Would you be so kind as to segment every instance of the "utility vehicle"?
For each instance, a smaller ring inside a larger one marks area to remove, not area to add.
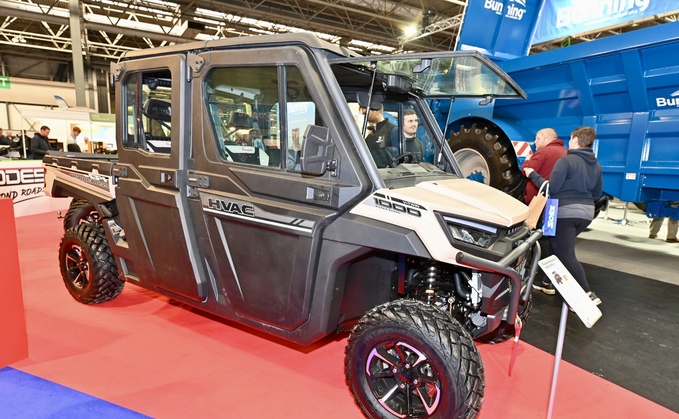
[[[116,298],[127,281],[203,310],[305,346],[336,332],[350,331],[345,363],[347,381],[360,408],[370,418],[471,418],[478,414],[484,394],[483,364],[473,340],[496,342],[513,337],[516,324],[530,311],[530,283],[536,271],[541,232],[526,228],[527,207],[512,197],[486,185],[464,178],[426,103],[426,97],[522,98],[525,94],[506,74],[479,53],[465,52],[359,57],[350,51],[305,34],[207,41],[128,53],[110,67],[114,77],[117,121],[117,155],[95,155],[53,152],[43,158],[48,195],[75,198],[64,219],[65,231],[58,258],[65,286],[75,299],[88,305]],[[371,113],[382,112],[402,128],[404,112],[412,110],[419,117],[418,138],[423,144],[423,161],[412,163],[401,128],[373,141],[394,156],[386,167],[377,167],[366,140]]]

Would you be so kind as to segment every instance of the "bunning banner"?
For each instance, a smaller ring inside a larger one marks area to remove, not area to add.
[[[457,50],[477,50],[495,59],[509,59],[527,55],[530,47],[531,36],[539,11],[542,0],[475,0],[468,2],[457,45]]]
[[[679,10],[679,2],[662,0],[550,0],[544,2],[540,16],[532,38],[531,44],[537,44],[577,34],[585,33],[591,31],[657,15],[662,15]]]

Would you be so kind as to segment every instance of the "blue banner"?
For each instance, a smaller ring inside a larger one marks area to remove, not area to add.
[[[530,45],[531,36],[542,0],[470,0],[467,5],[464,21],[461,28],[457,46],[457,50],[478,50],[487,55],[497,59],[509,59],[527,55]]]
[[[663,15],[678,10],[679,2],[663,0],[549,0],[544,3],[531,43],[536,44],[617,25],[626,22],[650,17],[656,15]]]

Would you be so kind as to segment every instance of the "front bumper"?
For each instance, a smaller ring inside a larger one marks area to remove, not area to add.
[[[519,273],[511,267],[521,256],[532,250],[531,264],[526,288],[523,299],[527,300],[530,294],[530,290],[538,267],[538,262],[541,256],[541,249],[538,241],[542,236],[542,230],[536,230],[521,244],[514,249],[500,260],[496,262],[485,259],[463,252],[456,253],[456,262],[462,265],[481,270],[495,272],[510,277],[511,285],[510,304],[509,304],[506,321],[510,324],[514,324],[516,319],[521,298],[521,288],[522,278]]]

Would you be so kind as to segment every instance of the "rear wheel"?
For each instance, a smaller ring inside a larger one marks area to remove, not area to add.
[[[401,300],[378,306],[366,314],[352,332],[346,349],[345,368],[346,377],[358,405],[368,418],[473,418],[477,416],[483,399],[485,382],[482,363],[478,351],[470,335],[460,324],[447,314],[427,304],[413,300]]]
[[[449,145],[460,165],[464,176],[482,182],[491,186],[519,199],[522,195],[526,179],[521,173],[511,142],[499,129],[485,127],[474,124],[469,128],[462,126],[458,132],[453,132],[448,141]]]
[[[80,200],[74,199],[70,205],[63,220],[64,231],[81,223],[98,223],[99,215],[92,203],[86,200]]]
[[[59,254],[60,267],[63,280],[71,296],[78,301],[85,304],[95,304],[108,301],[119,295],[125,283],[120,279],[117,267],[106,238],[103,227],[97,224],[80,224],[67,230],[62,239]]]

